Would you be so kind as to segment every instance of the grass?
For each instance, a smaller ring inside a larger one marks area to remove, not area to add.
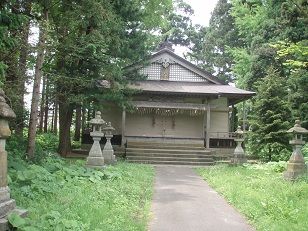
[[[197,172],[231,204],[244,214],[257,230],[282,231],[287,231],[291,230],[304,231],[308,230],[308,177],[306,176],[299,180],[294,182],[289,182],[282,179],[282,168],[281,164],[269,164],[249,165],[235,167],[231,167],[226,165],[219,165],[209,168],[198,168]]]
[[[153,187],[154,172],[151,166],[138,165],[121,162],[114,166],[110,166],[101,171],[84,168],[84,161],[69,161],[61,159],[57,157],[48,157],[40,164],[28,164],[21,160],[10,163],[9,173],[10,177],[10,185],[12,196],[16,201],[19,206],[29,210],[29,217],[23,220],[15,215],[10,216],[10,221],[20,230],[33,231],[54,230],[58,231],[65,230],[84,231],[88,230],[95,231],[101,230],[108,231],[115,231],[146,230],[148,220]]]

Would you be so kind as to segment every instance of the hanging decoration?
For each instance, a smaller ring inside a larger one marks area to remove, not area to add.
[[[173,115],[172,120],[172,129],[175,129],[175,117]]]
[[[155,119],[154,115],[167,116],[172,117],[176,115],[187,114],[193,117],[195,116],[199,116],[204,114],[204,110],[200,109],[176,109],[168,108],[170,109],[162,108],[154,108],[140,107],[136,107],[136,112],[141,115],[151,114],[153,115],[152,122],[153,127],[155,124]]]
[[[152,115],[152,125],[154,128],[156,123],[155,116],[156,115]]]

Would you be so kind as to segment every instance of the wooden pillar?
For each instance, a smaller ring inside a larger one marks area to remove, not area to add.
[[[122,113],[122,131],[121,133],[122,137],[121,142],[121,146],[123,147],[125,143],[125,132],[126,116],[126,110],[127,109],[123,108]]]
[[[206,114],[207,116],[206,112],[207,110],[205,106],[203,109],[204,114],[203,115],[203,126],[202,133],[203,131],[202,137],[205,141],[206,139]]]
[[[246,119],[247,121],[246,114],[246,109],[245,100],[243,103],[243,130],[242,128],[243,132],[246,132]]]
[[[210,105],[208,102],[207,106],[207,110],[206,123],[206,148],[208,149],[210,146],[210,113],[211,115],[210,110]]]

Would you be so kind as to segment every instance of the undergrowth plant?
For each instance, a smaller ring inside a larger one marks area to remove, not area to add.
[[[199,168],[197,171],[209,184],[221,194],[242,213],[246,216],[249,220],[258,230],[283,231],[295,230],[300,231],[306,231],[308,226],[308,202],[307,198],[308,192],[308,176],[306,175],[294,182],[287,181],[283,179],[282,174],[286,168],[286,162],[282,161],[280,162],[272,162],[265,164],[258,164],[252,165],[246,164],[242,166],[233,167],[226,165],[218,165],[211,168]]]
[[[55,142],[52,136],[42,136],[37,141],[41,151],[36,160],[30,162],[25,159],[22,147],[26,144],[22,140],[18,140],[13,137],[9,142],[8,147],[9,165],[9,184],[12,196],[16,201],[18,205],[29,210],[29,216],[26,218],[22,218],[15,214],[9,215],[9,220],[13,228],[18,230],[33,231],[55,230],[60,231],[65,231],[69,230],[73,231],[118,230],[146,230],[152,192],[154,172],[151,166],[135,165],[121,162],[114,166],[109,166],[103,169],[94,169],[86,168],[84,160],[70,160],[64,159],[53,153],[54,146],[49,141]]]

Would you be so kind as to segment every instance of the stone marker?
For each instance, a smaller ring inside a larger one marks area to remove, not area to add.
[[[15,200],[10,198],[10,191],[7,182],[7,153],[5,149],[6,139],[10,137],[11,133],[8,122],[8,120],[16,117],[16,116],[12,109],[8,105],[5,100],[5,95],[2,89],[0,89],[0,231],[4,231],[8,230],[8,224],[7,217],[10,213],[15,212],[22,216],[26,216],[27,212],[26,210],[16,209],[16,205]]]
[[[247,161],[244,150],[242,147],[242,144],[244,140],[244,132],[242,131],[240,126],[239,126],[236,131],[235,134],[236,134],[236,138],[233,140],[235,141],[237,146],[236,147],[234,151],[233,157],[231,159],[231,165],[234,165],[246,163]]]
[[[301,149],[305,142],[303,139],[303,135],[308,133],[308,132],[305,128],[301,127],[300,122],[299,120],[296,120],[295,123],[294,127],[293,127],[286,132],[291,133],[293,134],[293,138],[289,143],[294,146],[293,147],[293,151],[287,165],[287,169],[284,173],[284,178],[288,180],[294,180],[299,176],[306,173],[307,171],[307,166],[305,165],[305,161],[303,156],[301,152]]]
[[[104,158],[102,154],[101,148],[99,143],[104,134],[102,130],[102,126],[106,123],[105,122],[101,117],[101,112],[97,110],[95,117],[95,118],[90,121],[89,120],[89,124],[93,126],[93,131],[89,133],[92,137],[94,142],[90,150],[89,155],[87,158],[86,166],[89,167],[96,168],[100,168],[104,167]]]
[[[105,136],[107,140],[103,150],[103,156],[107,164],[112,164],[116,162],[116,158],[115,157],[113,148],[111,143],[111,139],[113,136],[113,132],[115,129],[111,126],[111,122],[109,122],[105,128],[102,130],[105,132]]]

